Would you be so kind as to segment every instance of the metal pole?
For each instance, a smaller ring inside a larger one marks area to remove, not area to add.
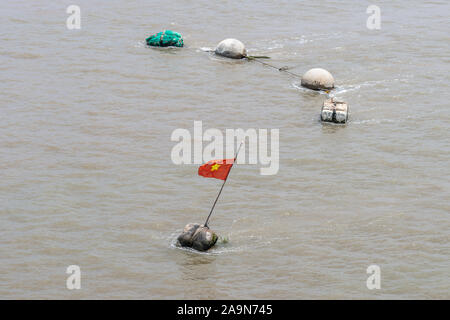
[[[208,216],[205,222],[204,226],[208,228],[209,228],[207,224],[212,213],[220,195],[227,180],[230,172],[234,163],[236,160],[239,152],[243,143],[243,141],[242,141],[236,153],[232,166],[231,166],[227,176],[223,183],[217,196],[215,200]]]

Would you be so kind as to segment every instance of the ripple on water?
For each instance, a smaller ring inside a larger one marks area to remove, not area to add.
[[[194,249],[182,247],[177,245],[177,239],[178,235],[182,232],[181,228],[180,230],[169,235],[166,240],[168,241],[170,248],[187,252],[192,253],[203,255],[220,255],[238,252],[242,252],[251,251],[257,248],[265,247],[271,245],[274,240],[282,240],[279,238],[268,240],[264,240],[262,236],[249,235],[245,237],[240,237],[238,242],[237,240],[235,246],[231,240],[229,240],[225,244],[220,236],[215,246],[205,252],[198,251]],[[246,244],[239,244],[244,243]]]

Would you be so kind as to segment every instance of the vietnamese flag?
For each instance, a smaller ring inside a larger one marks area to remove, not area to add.
[[[198,172],[199,175],[205,177],[210,178],[214,178],[222,180],[226,180],[230,170],[233,165],[234,161],[234,159],[224,159],[220,160],[212,160],[200,166]]]

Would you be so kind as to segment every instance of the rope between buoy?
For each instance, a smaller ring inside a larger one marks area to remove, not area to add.
[[[285,72],[293,76],[301,78],[301,75],[296,74],[287,70],[290,67],[282,67],[280,68],[265,62],[258,59],[264,58],[265,59],[270,59],[270,57],[262,56],[247,56],[246,58],[251,61],[256,61],[262,64],[272,68],[276,69],[281,72]]]
[[[299,75],[289,71],[287,70],[291,67],[284,66],[286,67],[280,67],[280,68],[265,62],[258,59],[270,59],[270,57],[266,56],[246,56],[244,58],[250,61],[256,61],[262,64],[267,66],[278,70],[278,71],[287,73],[295,77],[301,78],[301,75]],[[206,50],[203,52],[215,52],[215,50]]]
[[[302,78],[302,76],[289,71],[287,70],[291,67],[283,67],[279,68],[275,66],[260,60],[259,59],[261,58],[270,59],[270,57],[262,56],[261,57],[255,56],[248,56],[244,58],[246,58],[251,61],[253,60],[258,62],[269,67],[276,69],[281,72],[285,72],[295,77]],[[327,89],[329,90],[321,90],[323,91],[328,95],[326,96],[331,97],[330,92],[331,94],[331,90]]]

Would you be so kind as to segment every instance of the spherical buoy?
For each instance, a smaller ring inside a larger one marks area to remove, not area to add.
[[[247,56],[247,53],[244,44],[238,40],[234,39],[225,39],[216,46],[215,52],[216,54],[230,58],[237,59],[241,59]]]
[[[302,76],[301,81],[301,85],[307,88],[315,90],[328,90],[334,88],[334,79],[332,75],[326,70],[321,68],[314,68],[309,70]]]

